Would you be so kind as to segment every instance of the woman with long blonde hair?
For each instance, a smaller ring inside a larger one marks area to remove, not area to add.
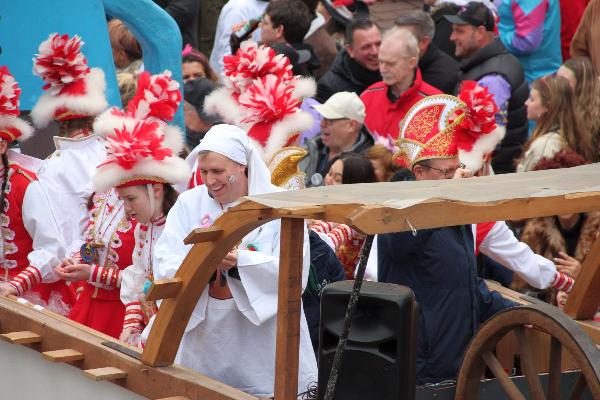
[[[565,148],[570,148],[581,154],[588,160],[592,161],[595,157],[595,153],[591,133],[586,130],[579,114],[576,110],[574,94],[567,80],[558,76],[551,75],[538,79],[533,82],[529,98],[526,102],[528,119],[535,121],[536,126],[530,139],[525,145],[525,152],[523,157],[517,165],[517,172],[530,171],[539,160],[545,157],[551,157],[559,151]]]
[[[581,115],[586,116],[583,120],[584,127],[592,136],[595,153],[594,159],[589,161],[595,162],[600,160],[600,82],[594,70],[594,67],[590,58],[583,56],[568,59],[558,70],[556,75],[567,79],[574,92],[576,108]]]

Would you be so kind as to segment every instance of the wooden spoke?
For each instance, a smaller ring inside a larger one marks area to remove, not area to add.
[[[560,400],[560,378],[561,372],[562,350],[562,345],[556,338],[552,337],[550,345],[549,371],[548,382],[548,393],[547,400]]]
[[[569,400],[577,400],[581,399],[586,383],[585,377],[583,373],[580,373],[573,386],[571,390],[571,392],[569,396]]]
[[[531,351],[531,347],[523,326],[518,326],[514,331],[516,335],[521,359],[521,366],[526,378],[528,385],[530,398],[534,400],[543,400],[545,396],[534,362],[533,355]]]
[[[511,380],[506,373],[500,363],[491,351],[485,351],[482,355],[485,362],[488,367],[492,372],[502,387],[504,391],[510,400],[525,400],[525,398],[521,392]]]

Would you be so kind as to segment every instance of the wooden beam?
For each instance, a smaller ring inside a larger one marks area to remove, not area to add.
[[[71,362],[80,361],[84,359],[84,354],[75,350],[71,349],[63,349],[57,350],[42,352],[42,356],[46,359],[53,362]]]
[[[398,209],[376,205],[366,205],[364,211],[353,218],[353,225],[367,234],[385,233],[425,229],[439,227],[512,219],[519,219],[579,212],[586,212],[600,209],[600,196],[597,192],[595,195],[577,197],[568,200],[563,196],[536,198],[513,199],[500,202],[491,202],[478,205],[461,201],[451,201],[440,199],[432,199],[407,207]],[[346,223],[345,219],[332,222]]]
[[[114,367],[103,367],[99,368],[84,370],[84,375],[96,381],[111,381],[120,379],[124,379],[128,376],[126,372]]]
[[[573,289],[569,295],[563,311],[576,320],[588,320],[593,319],[594,315],[597,311],[600,299],[597,295],[591,295],[600,292],[600,237],[594,241],[589,252],[583,261],[580,273],[575,281]]]
[[[169,397],[158,399],[156,400],[190,400],[189,398],[182,396],[175,396],[173,397]]]
[[[34,332],[28,331],[18,331],[16,332],[12,332],[0,335],[2,339],[9,342],[13,344],[27,344],[38,343],[42,341],[42,337],[38,334]]]
[[[189,398],[182,396],[175,396],[173,397],[169,397],[158,399],[156,400],[190,400]]]
[[[154,281],[149,290],[146,296],[146,301],[154,301],[168,298],[172,298],[176,297],[180,290],[182,286],[182,282],[181,278],[174,278]]]
[[[216,240],[223,235],[223,229],[217,226],[210,226],[212,227],[194,229],[184,240],[184,244],[188,245],[193,244],[212,241]]]
[[[275,387],[275,400],[292,400],[297,398],[298,390],[298,377],[301,306],[304,228],[304,220],[290,218],[282,218],[281,222],[280,245],[280,258],[278,293],[277,335],[276,342]]]
[[[278,211],[282,217],[288,217],[292,218],[295,217],[299,217],[309,219],[323,219],[325,216],[326,208],[323,206],[316,206],[308,207],[305,206],[301,207],[288,207],[279,209]]]

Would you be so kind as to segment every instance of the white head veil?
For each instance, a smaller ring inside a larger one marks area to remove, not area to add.
[[[277,191],[277,188],[271,185],[271,177],[269,169],[259,155],[245,132],[236,126],[225,124],[220,124],[212,127],[206,134],[200,143],[194,150],[195,154],[206,151],[214,152],[222,155],[242,165],[247,166],[248,172],[248,194],[253,195]]]

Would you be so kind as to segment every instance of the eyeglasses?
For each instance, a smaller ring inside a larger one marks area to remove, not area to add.
[[[453,168],[443,169],[436,168],[426,164],[422,164],[423,167],[428,168],[437,172],[444,176],[444,178],[448,179],[453,177],[455,173],[458,169],[463,169],[467,166],[461,163],[458,167]]]

